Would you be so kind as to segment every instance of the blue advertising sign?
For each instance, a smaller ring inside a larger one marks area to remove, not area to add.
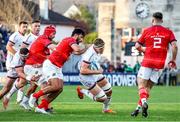
[[[111,84],[113,86],[136,86],[136,81],[137,79],[136,74],[131,74],[115,73],[105,73],[104,75],[108,80]],[[78,85],[82,83],[80,83],[79,74],[77,73],[64,73],[64,83],[70,85],[75,85],[79,84]]]

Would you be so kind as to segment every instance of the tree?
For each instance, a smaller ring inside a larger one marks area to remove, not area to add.
[[[13,30],[14,29],[14,25],[17,25],[21,20],[32,21],[32,16],[39,16],[39,14],[37,10],[38,10],[38,6],[32,2],[27,0],[0,0],[1,4],[0,5],[0,17],[4,24],[5,22],[6,26],[7,26]]]
[[[95,31],[96,25],[96,20],[95,22],[94,15],[93,14],[89,12],[88,8],[86,6],[80,5],[79,8],[81,12],[81,15],[77,14],[71,16],[70,18],[74,19],[78,21],[83,25],[84,25],[85,29],[86,29],[87,33]]]
[[[94,32],[87,34],[84,39],[86,44],[92,44],[93,42],[98,36],[97,32]]]

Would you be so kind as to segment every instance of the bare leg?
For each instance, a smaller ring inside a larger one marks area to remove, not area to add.
[[[6,95],[10,90],[13,84],[16,79],[8,78],[7,77],[7,82],[6,83],[3,87],[0,92],[0,99],[2,99],[4,95]]]

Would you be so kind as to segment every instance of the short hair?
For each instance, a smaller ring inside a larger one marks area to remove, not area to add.
[[[31,24],[36,23],[40,23],[40,20],[33,20],[31,23]]]
[[[100,48],[104,47],[105,43],[101,38],[98,38],[94,40],[94,47],[96,48]]]
[[[154,14],[153,12],[153,17],[156,19],[162,20],[163,18],[163,14],[160,12],[155,12]]]
[[[19,26],[23,24],[28,24],[28,22],[26,21],[20,21],[19,24]]]
[[[78,35],[83,34],[81,35],[85,36],[85,32],[81,29],[79,28],[75,28],[73,31],[71,36],[74,36],[76,34]]]
[[[30,51],[26,48],[21,48],[20,50],[20,54],[25,55],[27,55],[29,52]]]

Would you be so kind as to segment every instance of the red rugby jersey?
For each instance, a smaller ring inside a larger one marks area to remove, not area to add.
[[[175,37],[172,31],[164,27],[159,25],[155,25],[148,28],[142,33],[142,35],[138,41],[139,44],[145,45],[146,49],[143,60],[141,65],[145,67],[151,68],[162,69],[164,68],[164,66],[167,54],[168,48],[168,44],[173,41],[176,41]]]

